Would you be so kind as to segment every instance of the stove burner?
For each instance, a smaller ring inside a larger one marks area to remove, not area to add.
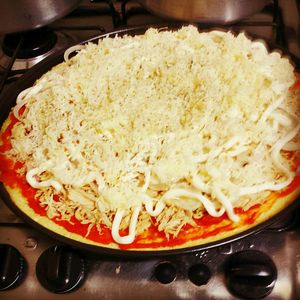
[[[44,27],[39,29],[31,31],[26,32],[9,34],[4,37],[2,48],[3,51],[7,56],[12,57],[21,39],[23,40],[22,47],[17,53],[16,58],[25,59],[36,57],[45,53],[51,50],[55,45],[57,41],[57,36],[52,30],[47,27]]]

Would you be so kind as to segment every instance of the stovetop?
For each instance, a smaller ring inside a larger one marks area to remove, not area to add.
[[[27,299],[31,298],[46,299],[117,299],[212,299],[272,299],[277,300],[300,299],[300,210],[289,213],[264,231],[216,248],[169,256],[131,259],[111,257],[103,254],[91,253],[65,245],[49,237],[29,226],[10,211],[0,198],[0,299]],[[78,42],[103,33],[130,26],[168,23],[169,21],[150,14],[136,2],[131,0],[119,1],[84,0],[74,12],[49,26],[57,35],[55,48],[36,58],[28,59],[18,59],[13,63],[0,50],[0,83],[5,76],[3,84],[4,90],[34,64],[53,52]],[[237,31],[244,30],[256,36],[260,36],[272,44],[278,44],[300,58],[300,32],[299,1],[293,0],[279,0],[279,9],[274,11],[277,1],[271,1],[271,5],[267,7],[261,12],[237,24],[227,26]],[[0,37],[0,47],[3,43],[4,37]],[[6,69],[11,64],[11,70]]]
[[[178,255],[158,257],[143,259],[139,258],[133,259],[110,257],[106,255],[86,252],[80,249],[72,248],[44,235],[25,224],[4,224],[0,225],[0,258],[6,257],[14,267],[6,272],[7,277],[15,274],[16,268],[20,268],[20,278],[13,288],[0,292],[1,299],[23,300],[38,295],[38,299],[54,299],[58,298],[71,299],[129,299],[161,300],[180,299],[209,299],[213,300],[236,299],[257,299],[261,298],[279,300],[300,299],[300,219],[297,211],[282,219],[266,230],[243,239],[216,248]],[[14,247],[22,257],[22,263],[12,254],[1,248],[5,244]],[[237,291],[249,297],[236,297],[231,294]],[[68,293],[68,285],[76,287]],[[55,278],[46,283],[43,278]],[[3,285],[0,280],[0,289]]]

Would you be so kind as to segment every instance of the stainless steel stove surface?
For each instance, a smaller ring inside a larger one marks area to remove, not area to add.
[[[140,259],[121,259],[84,252],[80,249],[70,248],[46,236],[24,224],[1,224],[0,229],[0,244],[13,246],[23,258],[21,262],[14,249],[5,249],[0,247],[0,258],[5,257],[10,266],[3,266],[0,270],[1,278],[16,278],[20,276],[15,287],[0,292],[1,299],[28,299],[36,297],[47,300],[59,298],[68,299],[163,299],[239,299],[230,293],[241,293],[241,299],[260,299],[267,295],[264,299],[300,299],[300,223],[299,215],[295,212],[262,232],[244,239],[213,249],[186,254],[156,258]],[[0,288],[4,286],[4,280],[0,281]]]
[[[65,245],[30,227],[9,210],[0,198],[0,299],[100,299],[212,299],[272,299],[277,300],[300,299],[300,209],[290,213],[262,232],[222,246],[202,251],[171,256],[130,259],[111,257],[105,255],[91,253]],[[28,59],[24,53],[27,42],[20,47],[22,54],[16,52],[14,40],[3,41],[6,37],[0,37],[0,94],[2,88],[6,88],[30,67],[50,54],[73,43],[122,27],[169,22],[156,16],[149,14],[134,1],[92,1],[84,0],[74,12],[48,26],[55,33],[54,44],[34,57],[31,52]],[[295,0],[281,0],[277,11],[275,0],[264,11],[237,24],[229,26],[235,30],[245,30],[270,42],[278,44],[300,58],[300,24],[299,9],[300,3]],[[3,42],[8,43],[3,51]],[[25,38],[18,36],[18,40]],[[44,47],[43,40],[40,47]]]

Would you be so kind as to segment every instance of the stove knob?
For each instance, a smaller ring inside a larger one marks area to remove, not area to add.
[[[175,280],[177,273],[175,265],[170,262],[163,262],[156,266],[154,274],[155,278],[160,282],[164,284],[167,284],[172,282]]]
[[[57,293],[67,293],[72,291],[80,287],[84,281],[85,275],[85,266],[83,258],[76,252],[70,248],[65,246],[54,246],[45,251],[39,258],[37,262],[36,269],[37,278],[38,278],[43,287],[52,292]]]
[[[277,270],[273,262],[269,256],[262,252],[255,250],[248,250],[236,253],[232,255],[229,258],[225,266],[225,275],[227,287],[232,294],[239,297],[249,299],[260,299],[265,297],[270,294],[275,284],[277,277]]]
[[[188,272],[188,276],[189,278],[194,284],[199,286],[207,284],[211,276],[211,273],[209,269],[206,265],[202,264],[197,264],[191,266]]]
[[[15,287],[20,283],[24,276],[24,272],[26,263],[24,259],[17,249],[12,246],[5,244],[1,244],[0,247],[0,290],[6,290]]]

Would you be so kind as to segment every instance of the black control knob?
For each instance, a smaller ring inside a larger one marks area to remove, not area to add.
[[[176,268],[174,264],[170,262],[162,262],[156,266],[154,273],[155,278],[160,282],[164,284],[167,284],[172,282],[175,280],[177,273]]]
[[[188,276],[189,278],[194,284],[199,286],[207,284],[209,280],[211,277],[211,273],[209,268],[204,264],[196,264],[191,266],[188,272]]]
[[[17,286],[22,280],[24,276],[26,263],[24,259],[17,249],[10,245],[5,244],[1,244],[0,247],[0,290],[5,290],[10,289]]]
[[[39,258],[36,267],[36,271],[37,277],[43,287],[52,292],[57,293],[67,293],[72,291],[80,287],[84,281],[85,275],[85,264],[83,259],[80,254],[76,252],[72,249],[68,247],[64,246],[54,246],[45,251]]]
[[[232,294],[245,299],[260,299],[265,297],[270,294],[275,284],[277,277],[277,270],[271,258],[263,252],[255,250],[249,250],[236,253],[230,256],[225,266],[225,275],[227,287]]]

